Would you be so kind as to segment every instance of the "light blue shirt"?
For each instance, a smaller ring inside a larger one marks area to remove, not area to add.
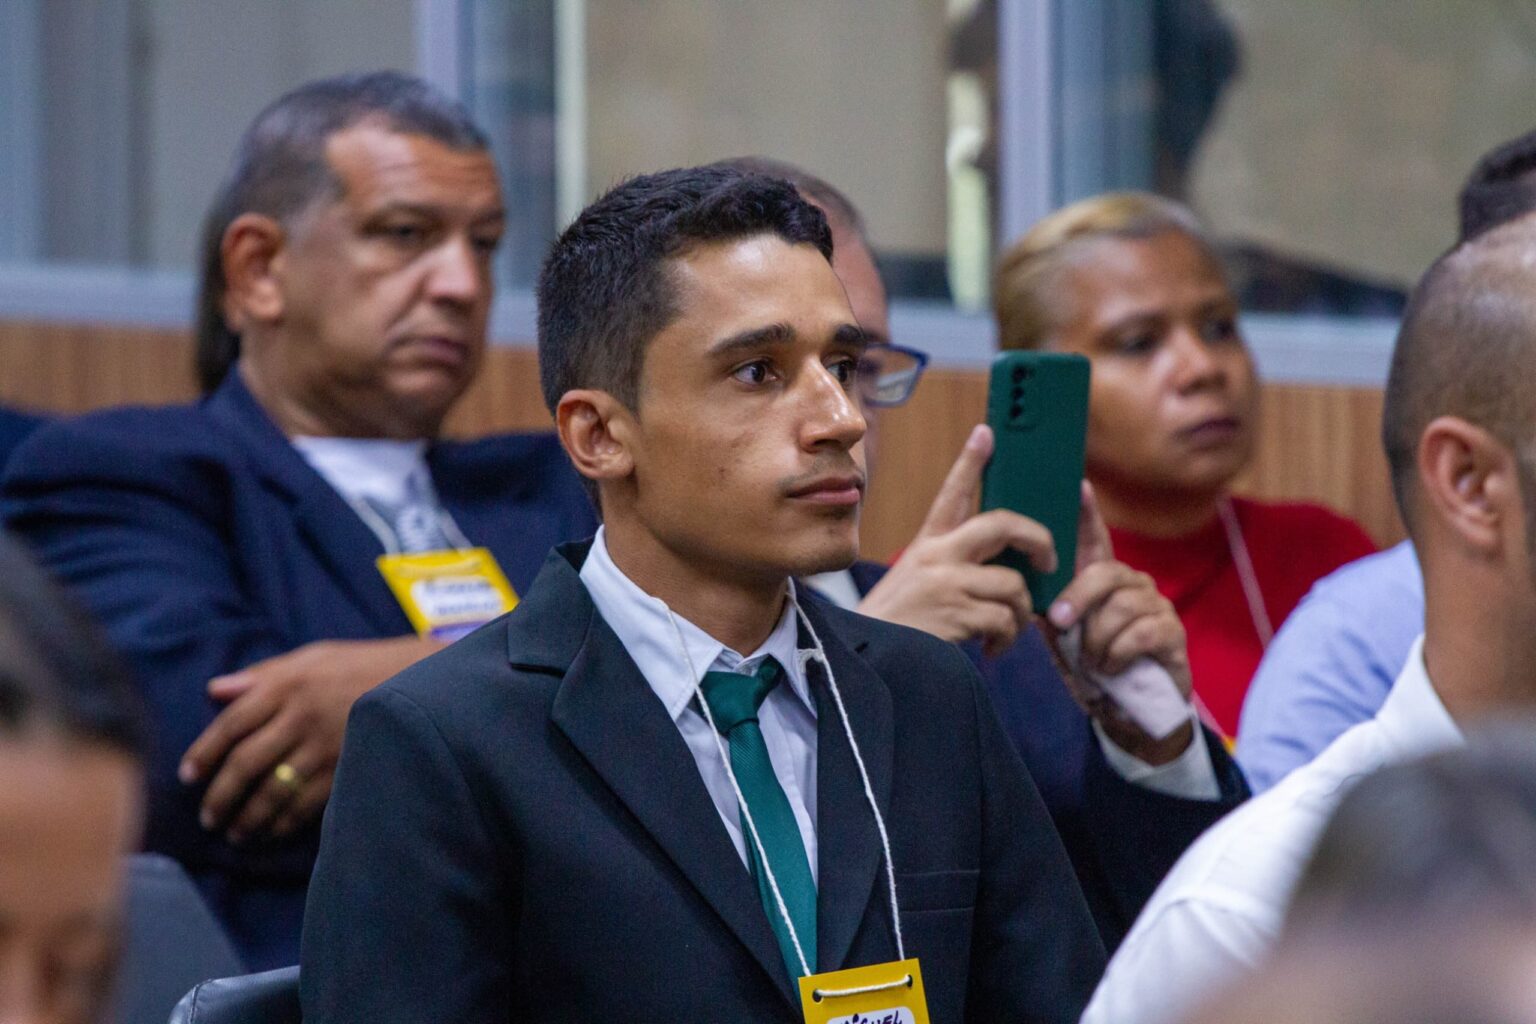
[[[665,603],[642,590],[617,567],[607,549],[604,529],[600,527],[579,574],[603,620],[611,627],[678,728],[693,757],[723,823],[744,864],[748,861],[739,808],[713,732],[699,709],[695,684],[709,671],[752,673],[765,658],[772,655],[785,670],[785,681],[770,692],[759,709],[759,724],[772,766],[794,813],[814,878],[819,878],[816,833],[817,718],[802,659],[810,653],[798,650],[798,625],[792,599],[786,602],[782,617],[765,642],[747,657],[735,652],[683,617],[670,613]]]
[[[1407,542],[1349,564],[1318,581],[1290,615],[1267,650],[1244,701],[1235,756],[1256,794],[1272,787],[1294,769],[1309,762],[1350,727],[1373,717],[1382,705],[1424,624],[1424,596],[1421,572],[1411,543]]]

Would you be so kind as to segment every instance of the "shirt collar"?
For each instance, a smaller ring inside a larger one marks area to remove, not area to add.
[[[1442,703],[1427,673],[1423,656],[1424,637],[1422,633],[1414,642],[1404,667],[1375,718],[1378,730],[1397,758],[1406,759],[1437,750],[1463,745],[1463,734]]]
[[[745,657],[728,647],[685,618],[670,612],[663,601],[645,592],[617,567],[606,548],[605,529],[600,526],[579,574],[599,613],[613,630],[675,722],[687,710],[695,695],[695,684],[709,671],[752,671],[769,655],[783,667],[790,689],[814,717],[817,711],[810,695],[803,658],[811,652],[799,649],[793,580],[780,620],[761,647]],[[696,675],[689,673],[690,661]],[[683,648],[677,643],[681,633]]]

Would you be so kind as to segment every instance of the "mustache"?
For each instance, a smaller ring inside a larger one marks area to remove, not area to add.
[[[861,490],[866,486],[866,475],[864,469],[849,451],[845,451],[823,453],[817,457],[810,468],[804,472],[781,480],[780,487],[782,493],[789,494],[813,484],[826,477],[835,476],[844,476],[855,477]]]

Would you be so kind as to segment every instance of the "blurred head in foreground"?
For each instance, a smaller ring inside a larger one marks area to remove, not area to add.
[[[1447,921],[1493,915],[1536,927],[1536,726],[1505,726],[1473,735],[1468,746],[1380,769],[1345,794],[1324,830],[1293,895],[1287,919],[1288,932],[1393,924],[1407,919]]]
[[[1467,746],[1380,769],[1354,786],[1338,803],[1294,892],[1281,941],[1272,961],[1211,1004],[1197,1022],[1345,1024],[1493,1024],[1536,1021],[1536,727],[1506,725],[1470,736]]]
[[[1269,963],[1222,994],[1189,1019],[1187,1024],[1536,1024],[1536,931],[1476,917],[1453,922],[1402,922],[1402,927],[1309,935],[1306,940],[1281,949]]]
[[[146,741],[127,677],[96,629],[10,539],[0,535],[0,777],[6,781],[0,788],[0,1019],[8,1023],[95,1020],[108,994],[117,958],[123,858],[137,843],[141,817],[141,766]]]

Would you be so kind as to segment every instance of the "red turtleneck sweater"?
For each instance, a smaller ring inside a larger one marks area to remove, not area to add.
[[[1152,538],[1126,530],[1110,529],[1116,558],[1153,577],[1161,593],[1173,602],[1186,629],[1194,690],[1227,737],[1235,736],[1244,695],[1264,651],[1221,520],[1218,516],[1195,533],[1175,538]],[[1369,536],[1353,521],[1318,505],[1265,503],[1235,498],[1233,504],[1272,627],[1276,630],[1316,580],[1344,564],[1377,550]]]

